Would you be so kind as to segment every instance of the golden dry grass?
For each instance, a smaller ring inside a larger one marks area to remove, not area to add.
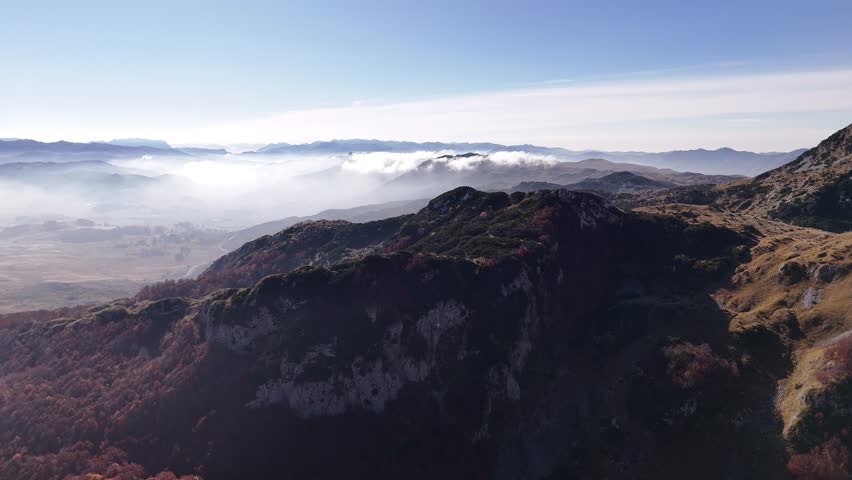
[[[786,378],[780,380],[776,405],[786,433],[798,417],[805,405],[804,399],[807,393],[824,387],[813,374],[824,365],[823,345],[839,335],[852,330],[852,233],[835,234],[819,230],[798,227],[747,214],[721,211],[705,206],[670,204],[636,209],[644,212],[671,215],[689,222],[708,222],[737,230],[752,226],[760,232],[761,238],[751,251],[751,260],[739,266],[728,285],[717,290],[712,296],[719,306],[730,315],[729,330],[734,333],[759,326],[776,333],[791,350],[793,369]],[[785,281],[779,273],[781,266],[788,261],[798,262],[806,267],[806,275],[802,280],[794,282]],[[820,282],[813,277],[813,269],[822,264],[831,264],[839,267],[845,272],[830,282]],[[812,306],[805,303],[804,298],[809,289],[814,293],[821,291],[821,300]]]

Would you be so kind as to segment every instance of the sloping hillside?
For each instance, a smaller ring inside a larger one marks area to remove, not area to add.
[[[428,203],[428,199],[419,199],[366,205],[343,209],[329,209],[307,217],[289,217],[282,219],[263,223],[232,233],[220,246],[227,251],[235,250],[246,243],[267,235],[273,235],[300,222],[322,220],[343,220],[358,223],[364,223],[414,213],[419,210]]]
[[[724,194],[719,203],[725,207],[758,215],[764,215],[798,225],[814,227],[832,231],[849,231],[852,227],[852,124],[822,142],[816,147],[805,152],[792,162],[747,181],[730,185],[723,190]]]
[[[852,425],[848,407],[852,402],[852,287],[852,233],[837,234],[814,229],[798,227],[754,215],[721,211],[716,208],[680,204],[649,207],[639,210],[668,215],[693,223],[709,222],[727,228],[749,228],[759,232],[761,239],[751,250],[750,260],[739,266],[730,282],[712,294],[715,301],[730,318],[729,331],[741,341],[750,363],[778,382],[773,402],[781,423],[780,428],[790,451],[789,470],[798,479],[846,478],[849,474],[849,431]]]
[[[852,128],[850,124],[792,162],[750,180],[715,189],[709,206],[681,205],[658,205],[639,209],[647,212],[662,213],[695,222],[710,222],[724,227],[747,226],[760,232],[763,237],[751,251],[751,260],[738,268],[729,285],[713,294],[716,301],[731,317],[730,331],[744,342],[753,361],[760,362],[767,373],[778,380],[774,401],[784,438],[791,453],[787,469],[798,479],[832,479],[849,478],[852,389],[852,234]]]
[[[747,215],[773,219],[796,225],[836,232],[852,231],[852,124],[834,134],[812,149],[806,151],[791,162],[751,179],[745,179],[724,184],[710,185],[686,185],[658,191],[649,191],[612,197],[622,208],[633,208],[675,203],[699,205],[712,205],[720,209]]]
[[[328,266],[346,260],[355,260],[376,251],[382,243],[399,230],[406,216],[359,224],[342,221],[327,221],[301,222],[274,235],[267,235],[246,243],[236,250],[218,259],[195,279],[169,280],[147,286],[137,295],[137,299],[157,299],[182,296],[200,297],[220,288],[241,287],[250,286],[267,275],[289,271],[300,266]]]

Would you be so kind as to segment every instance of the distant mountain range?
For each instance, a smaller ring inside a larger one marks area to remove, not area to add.
[[[191,156],[226,155],[228,150],[220,149],[188,148],[173,148],[163,141],[139,139],[112,140],[108,142],[101,142],[79,143],[63,141],[53,142],[41,142],[33,140],[19,139],[0,140],[0,164],[7,163],[36,162],[69,162],[92,161],[106,161],[114,159],[139,157],[144,155],[159,156],[175,156],[184,157]]]
[[[352,153],[374,153],[378,152],[407,153],[422,151],[462,153],[469,152],[484,154],[499,152],[521,152],[549,156],[558,161],[577,161],[591,159],[599,159],[623,163],[632,163],[687,172],[695,172],[714,175],[725,174],[753,176],[780,166],[798,157],[805,149],[783,152],[758,153],[724,148],[714,150],[696,149],[652,153],[648,152],[619,152],[588,150],[574,150],[525,144],[519,145],[507,145],[485,142],[472,143],[464,142],[420,142],[347,139],[298,144],[280,143],[269,144],[254,151],[247,151],[241,155],[346,155]],[[59,142],[45,143],[32,140],[0,139],[0,164],[15,161],[59,161],[104,160],[118,156],[157,155],[224,155],[230,152],[225,148],[174,147],[161,140],[129,138],[87,143]]]
[[[161,149],[170,149],[173,147],[166,142],[161,140],[157,140],[138,138],[128,138],[124,139],[118,139],[102,142],[96,142],[99,143],[104,143],[113,145],[137,147],[149,147]]]
[[[158,148],[144,145],[135,146],[121,145],[106,143],[77,143],[62,141],[46,143],[32,140],[13,140],[0,142],[0,163],[33,162],[67,162],[90,161],[104,161],[117,158],[127,158],[148,155],[161,155],[184,156],[188,154],[179,150]]]
[[[776,152],[758,153],[734,150],[730,148],[721,148],[714,150],[700,149],[654,153],[632,152],[600,152],[595,157],[603,158],[615,161],[632,162],[683,171],[694,171],[709,174],[738,174],[753,176],[784,164],[794,159],[807,149],[803,148],[788,152]],[[590,155],[596,152],[583,152],[582,155]]]
[[[304,144],[274,143],[265,146],[252,153],[277,154],[303,154],[310,153],[333,154],[342,154],[354,152],[388,152],[407,153],[419,151],[435,151],[448,150],[468,152],[473,151],[485,153],[500,151],[523,151],[531,153],[541,153],[548,154],[556,152],[569,152],[560,148],[541,147],[532,145],[506,145],[484,142],[478,143],[458,142],[454,143],[430,142],[390,141],[357,139],[342,140],[320,141]]]

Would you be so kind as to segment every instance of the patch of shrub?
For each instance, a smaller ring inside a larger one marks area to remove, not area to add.
[[[816,375],[818,380],[826,385],[837,383],[851,376],[852,376],[852,336],[848,336],[843,338],[827,348],[824,352],[824,356],[825,364],[823,368],[817,371]]]
[[[708,344],[695,345],[690,343],[682,343],[664,347],[663,354],[667,362],[666,371],[673,383],[683,388],[691,388],[709,383],[717,379],[735,377],[739,375],[738,367],[732,362],[715,355]]]
[[[839,438],[835,437],[830,440],[813,448],[810,452],[792,455],[787,464],[788,471],[796,480],[845,480],[850,478],[849,463],[849,450]]]

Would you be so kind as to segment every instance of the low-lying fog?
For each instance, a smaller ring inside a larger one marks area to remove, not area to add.
[[[140,224],[163,225],[185,221],[216,228],[235,229],[290,216],[310,215],[329,208],[342,208],[416,198],[437,193],[447,184],[445,180],[434,186],[427,181],[415,181],[414,187],[393,183],[395,179],[419,168],[423,172],[439,170],[445,174],[469,170],[482,161],[482,157],[452,157],[453,151],[423,151],[408,153],[356,153],[340,155],[290,155],[276,156],[256,154],[195,156],[143,156],[97,162],[72,162],[66,163],[34,162],[0,165],[0,226],[44,221],[83,218],[116,225]],[[488,156],[490,164],[502,166],[551,164],[556,160],[550,156],[517,152],[495,152]]]
[[[259,236],[276,232],[323,210],[370,206],[349,211],[328,211],[317,217],[366,221],[418,211],[428,198],[463,183],[480,183],[492,177],[471,178],[471,172],[554,165],[554,160],[541,155],[501,152],[488,155],[453,155],[453,151],[426,151],[407,153],[365,153],[313,155],[227,154],[193,155],[184,154],[146,155],[78,161],[29,155],[23,160],[0,162],[0,313],[102,302],[135,294],[145,285],[159,280],[197,277],[214,259]],[[528,177],[526,170],[505,181]]]

